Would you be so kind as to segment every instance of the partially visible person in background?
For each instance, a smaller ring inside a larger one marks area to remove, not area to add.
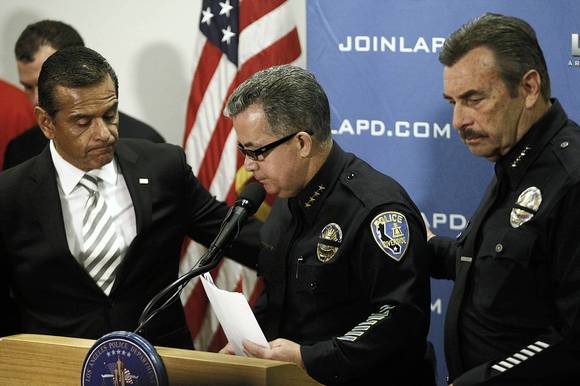
[[[19,79],[31,103],[35,106],[38,102],[38,79],[42,65],[47,58],[59,49],[78,46],[84,46],[84,41],[78,32],[71,26],[63,22],[51,20],[43,20],[27,26],[16,41],[14,52],[16,59]],[[5,154],[3,157],[4,163],[3,169],[7,169],[25,161],[41,152],[48,143],[48,139],[43,134],[39,127],[33,123],[28,129],[8,143]],[[147,139],[156,142],[165,142],[163,137],[149,125],[119,111],[119,137],[124,138],[138,138]]]
[[[31,104],[24,92],[13,85],[1,79],[0,80],[0,170],[2,170],[5,151],[8,144],[11,140],[26,130],[34,125],[35,121]]]

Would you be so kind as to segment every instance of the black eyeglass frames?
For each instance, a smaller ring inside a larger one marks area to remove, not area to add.
[[[240,152],[252,160],[256,161],[260,161],[264,160],[265,156],[264,154],[289,140],[302,131],[298,131],[275,141],[266,145],[260,147],[256,149],[249,149],[245,148],[242,144],[238,144],[237,146]],[[312,136],[313,132],[309,130],[305,132]]]

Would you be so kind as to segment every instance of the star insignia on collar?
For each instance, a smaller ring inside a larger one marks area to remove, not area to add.
[[[516,158],[511,165],[512,168],[516,168],[521,160],[526,156],[528,151],[532,149],[531,148],[530,146],[525,146],[525,147],[521,152]]]
[[[323,185],[319,185],[317,188],[317,190],[310,196],[308,200],[304,205],[305,208],[308,208],[312,206],[312,205],[317,199],[321,194],[321,192],[325,190],[327,188]]]

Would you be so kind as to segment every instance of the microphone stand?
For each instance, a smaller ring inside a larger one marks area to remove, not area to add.
[[[139,318],[139,325],[133,332],[137,334],[142,333],[144,328],[159,312],[168,308],[178,297],[185,285],[194,277],[207,272],[216,267],[220,261],[223,255],[223,250],[236,238],[240,231],[242,223],[244,222],[248,215],[254,214],[264,199],[266,192],[258,183],[250,183],[244,190],[240,196],[238,201],[230,208],[223,221],[216,237],[207,250],[198,261],[195,268],[186,273],[170,284],[152,298],[146,306]],[[233,237],[230,236],[234,232]],[[232,223],[229,222],[234,219]]]
[[[184,287],[192,278],[210,271],[218,265],[221,260],[222,251],[214,250],[208,250],[202,257],[203,262],[212,259],[209,263],[194,268],[180,277],[157,294],[151,299],[143,311],[139,319],[139,325],[134,331],[134,333],[141,334],[144,328],[157,314],[170,306],[178,297]],[[172,291],[173,293],[162,305],[158,306],[161,301],[168,296]],[[219,255],[215,254],[220,251]]]
[[[210,271],[217,266],[223,256],[223,247],[219,248],[214,241],[200,259],[198,266],[192,269],[167,286],[150,300],[141,314],[138,327],[133,332],[140,335],[143,331],[143,328],[160,312],[168,308],[178,297],[185,286],[192,278]],[[224,226],[233,214],[234,207],[231,207],[226,216],[216,239],[217,240],[224,230]],[[241,226],[239,222],[237,224],[237,232],[239,233]],[[169,297],[159,307],[158,305],[166,297]]]

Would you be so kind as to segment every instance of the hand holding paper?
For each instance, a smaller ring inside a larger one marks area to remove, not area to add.
[[[246,352],[248,353],[253,357],[296,363],[299,367],[304,368],[300,350],[300,345],[287,339],[278,338],[274,340],[267,346],[263,346],[247,340],[243,340],[243,346]]]
[[[209,273],[205,273],[201,278],[202,284],[214,311],[219,321],[230,344],[232,345],[236,355],[247,356],[241,342],[245,339],[265,347],[270,347],[244,295],[240,293],[222,290],[216,287]]]

